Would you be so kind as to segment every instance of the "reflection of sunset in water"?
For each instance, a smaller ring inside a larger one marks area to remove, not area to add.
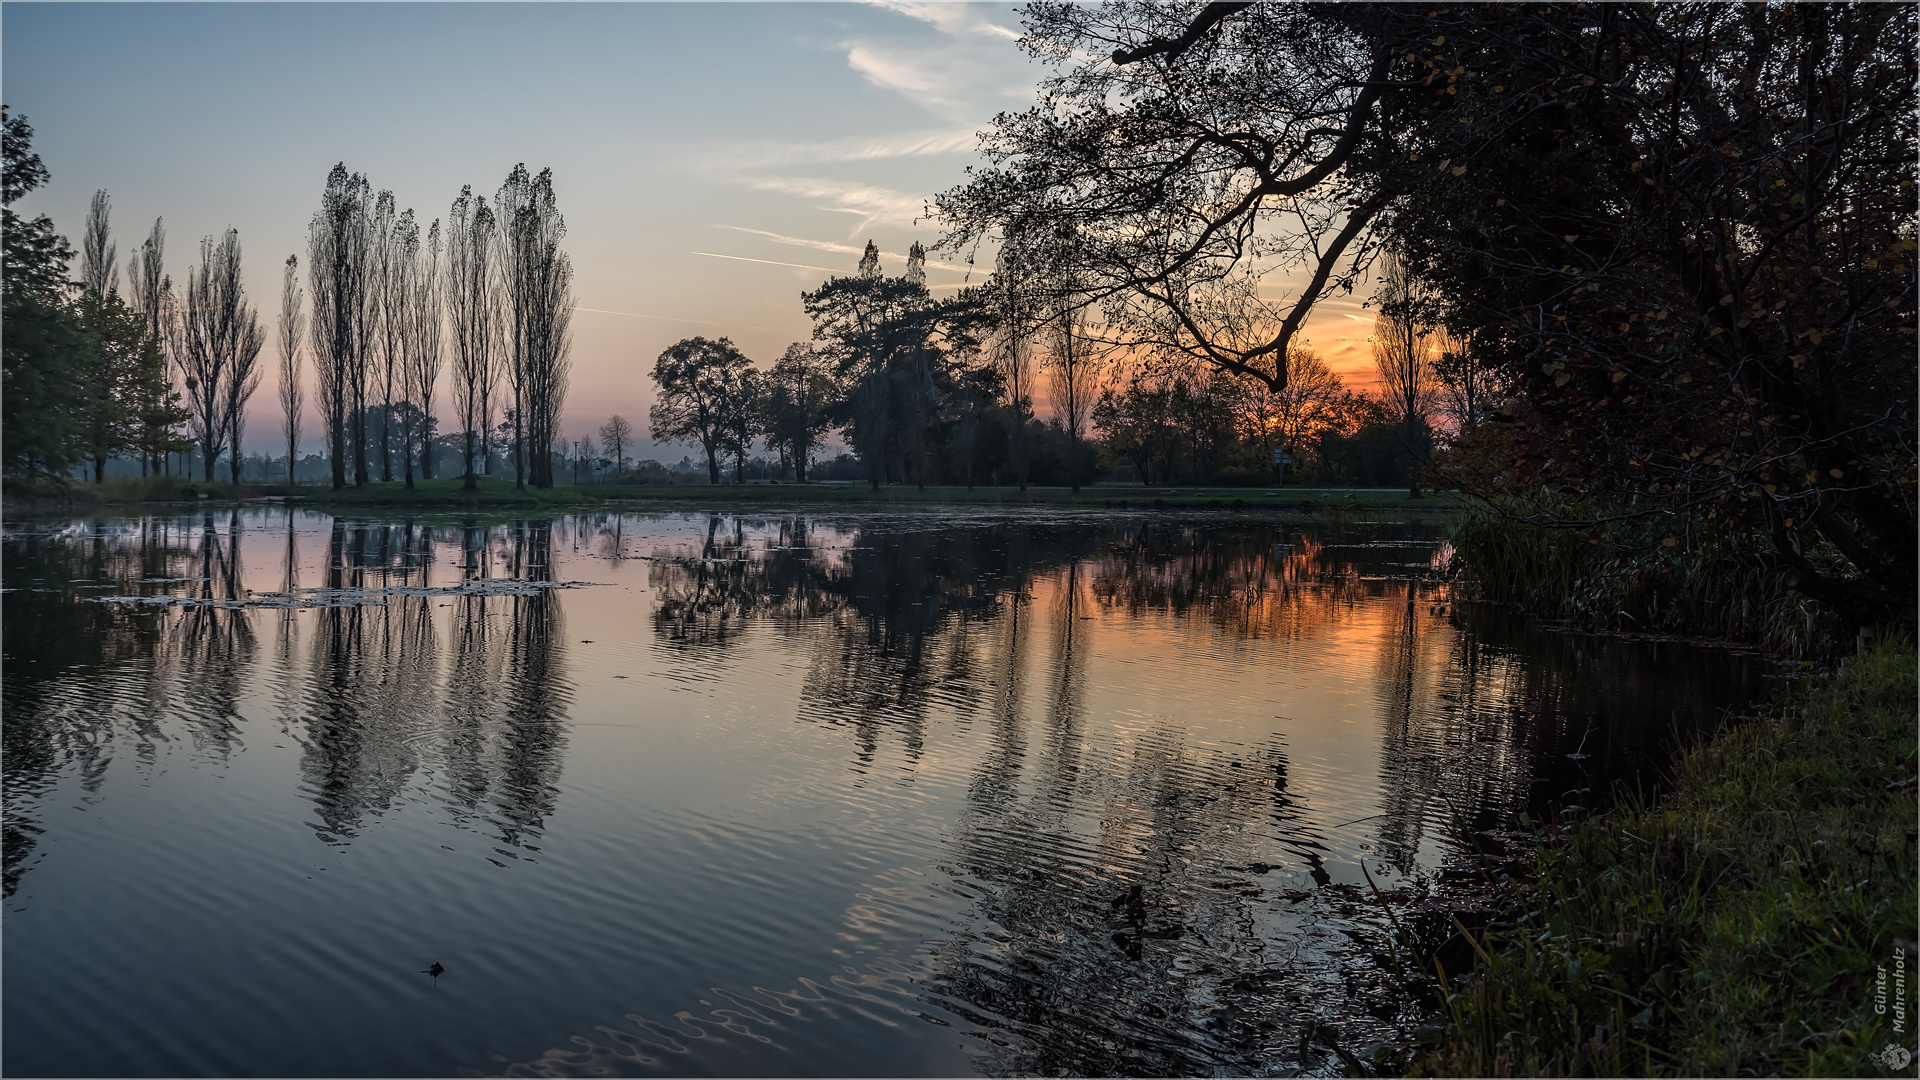
[[[1431,574],[1442,540],[1436,527],[1373,524],[1336,537],[1248,520],[958,514],[864,516],[586,515],[519,521],[355,522],[295,510],[102,521],[6,534],[8,988],[8,1068],[21,1072],[113,1071],[86,1018],[103,1006],[126,1018],[155,1072],[427,1073],[522,1067],[546,1073],[1193,1073],[1290,1061],[1309,1016],[1357,1047],[1394,1020],[1383,915],[1364,892],[1361,862],[1399,902],[1414,904],[1465,829],[1605,793],[1607,780],[1658,763],[1660,738],[1750,691],[1757,679],[1741,658],[1539,633],[1496,613],[1456,609]],[[413,973],[437,960],[447,971],[429,987]],[[356,1040],[304,1039],[316,1023]],[[121,976],[104,986],[80,973],[109,966]]]

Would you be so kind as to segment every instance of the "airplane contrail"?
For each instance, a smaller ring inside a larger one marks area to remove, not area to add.
[[[576,305],[571,310],[610,314],[668,321],[674,321],[704,325],[722,325],[717,323],[701,320],[694,320],[604,309],[595,309]]]
[[[801,264],[743,257],[698,251],[689,251],[693,254],[731,260],[808,269],[821,271],[833,274],[844,274],[844,268],[837,269],[820,267],[807,264]]]

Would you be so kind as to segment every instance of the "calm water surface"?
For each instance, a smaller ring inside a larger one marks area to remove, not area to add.
[[[11,1075],[1233,1074],[1289,1069],[1308,1018],[1356,1050],[1393,1027],[1382,917],[1364,889],[1361,864],[1395,897],[1415,898],[1456,850],[1458,830],[1603,797],[1613,779],[1657,771],[1666,741],[1763,690],[1764,664],[1738,655],[1545,632],[1496,612],[1449,605],[1427,573],[1445,555],[1438,527],[1387,526],[1333,540],[1249,520],[935,514],[874,516],[588,515],[524,521],[369,521],[266,508],[9,526],[4,538],[4,1070]]]

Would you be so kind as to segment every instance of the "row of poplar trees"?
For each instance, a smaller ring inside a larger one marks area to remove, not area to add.
[[[365,176],[337,164],[331,172],[309,229],[307,278],[312,312],[307,315],[294,257],[286,262],[280,323],[283,407],[291,471],[302,412],[301,338],[309,339],[334,488],[370,483],[376,467],[381,481],[395,480],[396,467],[407,485],[433,476],[434,393],[446,365],[460,431],[465,487],[472,489],[490,455],[494,416],[503,416],[516,486],[553,486],[552,454],[569,371],[572,268],[560,244],[566,233],[548,169],[531,175],[523,164],[513,169],[491,203],[466,185],[451,206],[444,228],[438,219],[423,230],[412,209],[398,211],[391,191],[373,193]]]

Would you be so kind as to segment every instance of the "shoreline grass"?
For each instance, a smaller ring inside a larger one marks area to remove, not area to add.
[[[1431,514],[1459,514],[1465,501],[1450,493],[1429,494],[1415,501],[1398,489],[1167,487],[1107,484],[1089,486],[1076,493],[1067,488],[943,487],[886,486],[874,492],[867,484],[616,485],[517,489],[507,481],[483,479],[476,491],[465,491],[460,478],[419,481],[411,491],[398,482],[337,490],[316,486],[206,484],[172,477],[74,484],[65,490],[8,488],[8,513],[45,513],[158,503],[281,499],[322,510],[529,509],[630,508],[654,505],[723,507],[858,509],[941,505],[1149,510],[1225,510],[1290,513],[1368,513],[1385,510]]]
[[[1441,1044],[1412,1063],[1414,1074],[1489,1076],[1554,1075],[1913,1075],[1874,1059],[1890,1044],[1914,1053],[1913,1014],[1895,1031],[1895,966],[1904,959],[1905,1010],[1912,1008],[1919,862],[1916,856],[1916,653],[1912,640],[1894,636],[1796,689],[1760,716],[1739,721],[1676,760],[1669,795],[1545,829],[1537,839],[1530,880],[1508,892],[1506,926],[1485,936],[1489,960],[1450,988]]]

